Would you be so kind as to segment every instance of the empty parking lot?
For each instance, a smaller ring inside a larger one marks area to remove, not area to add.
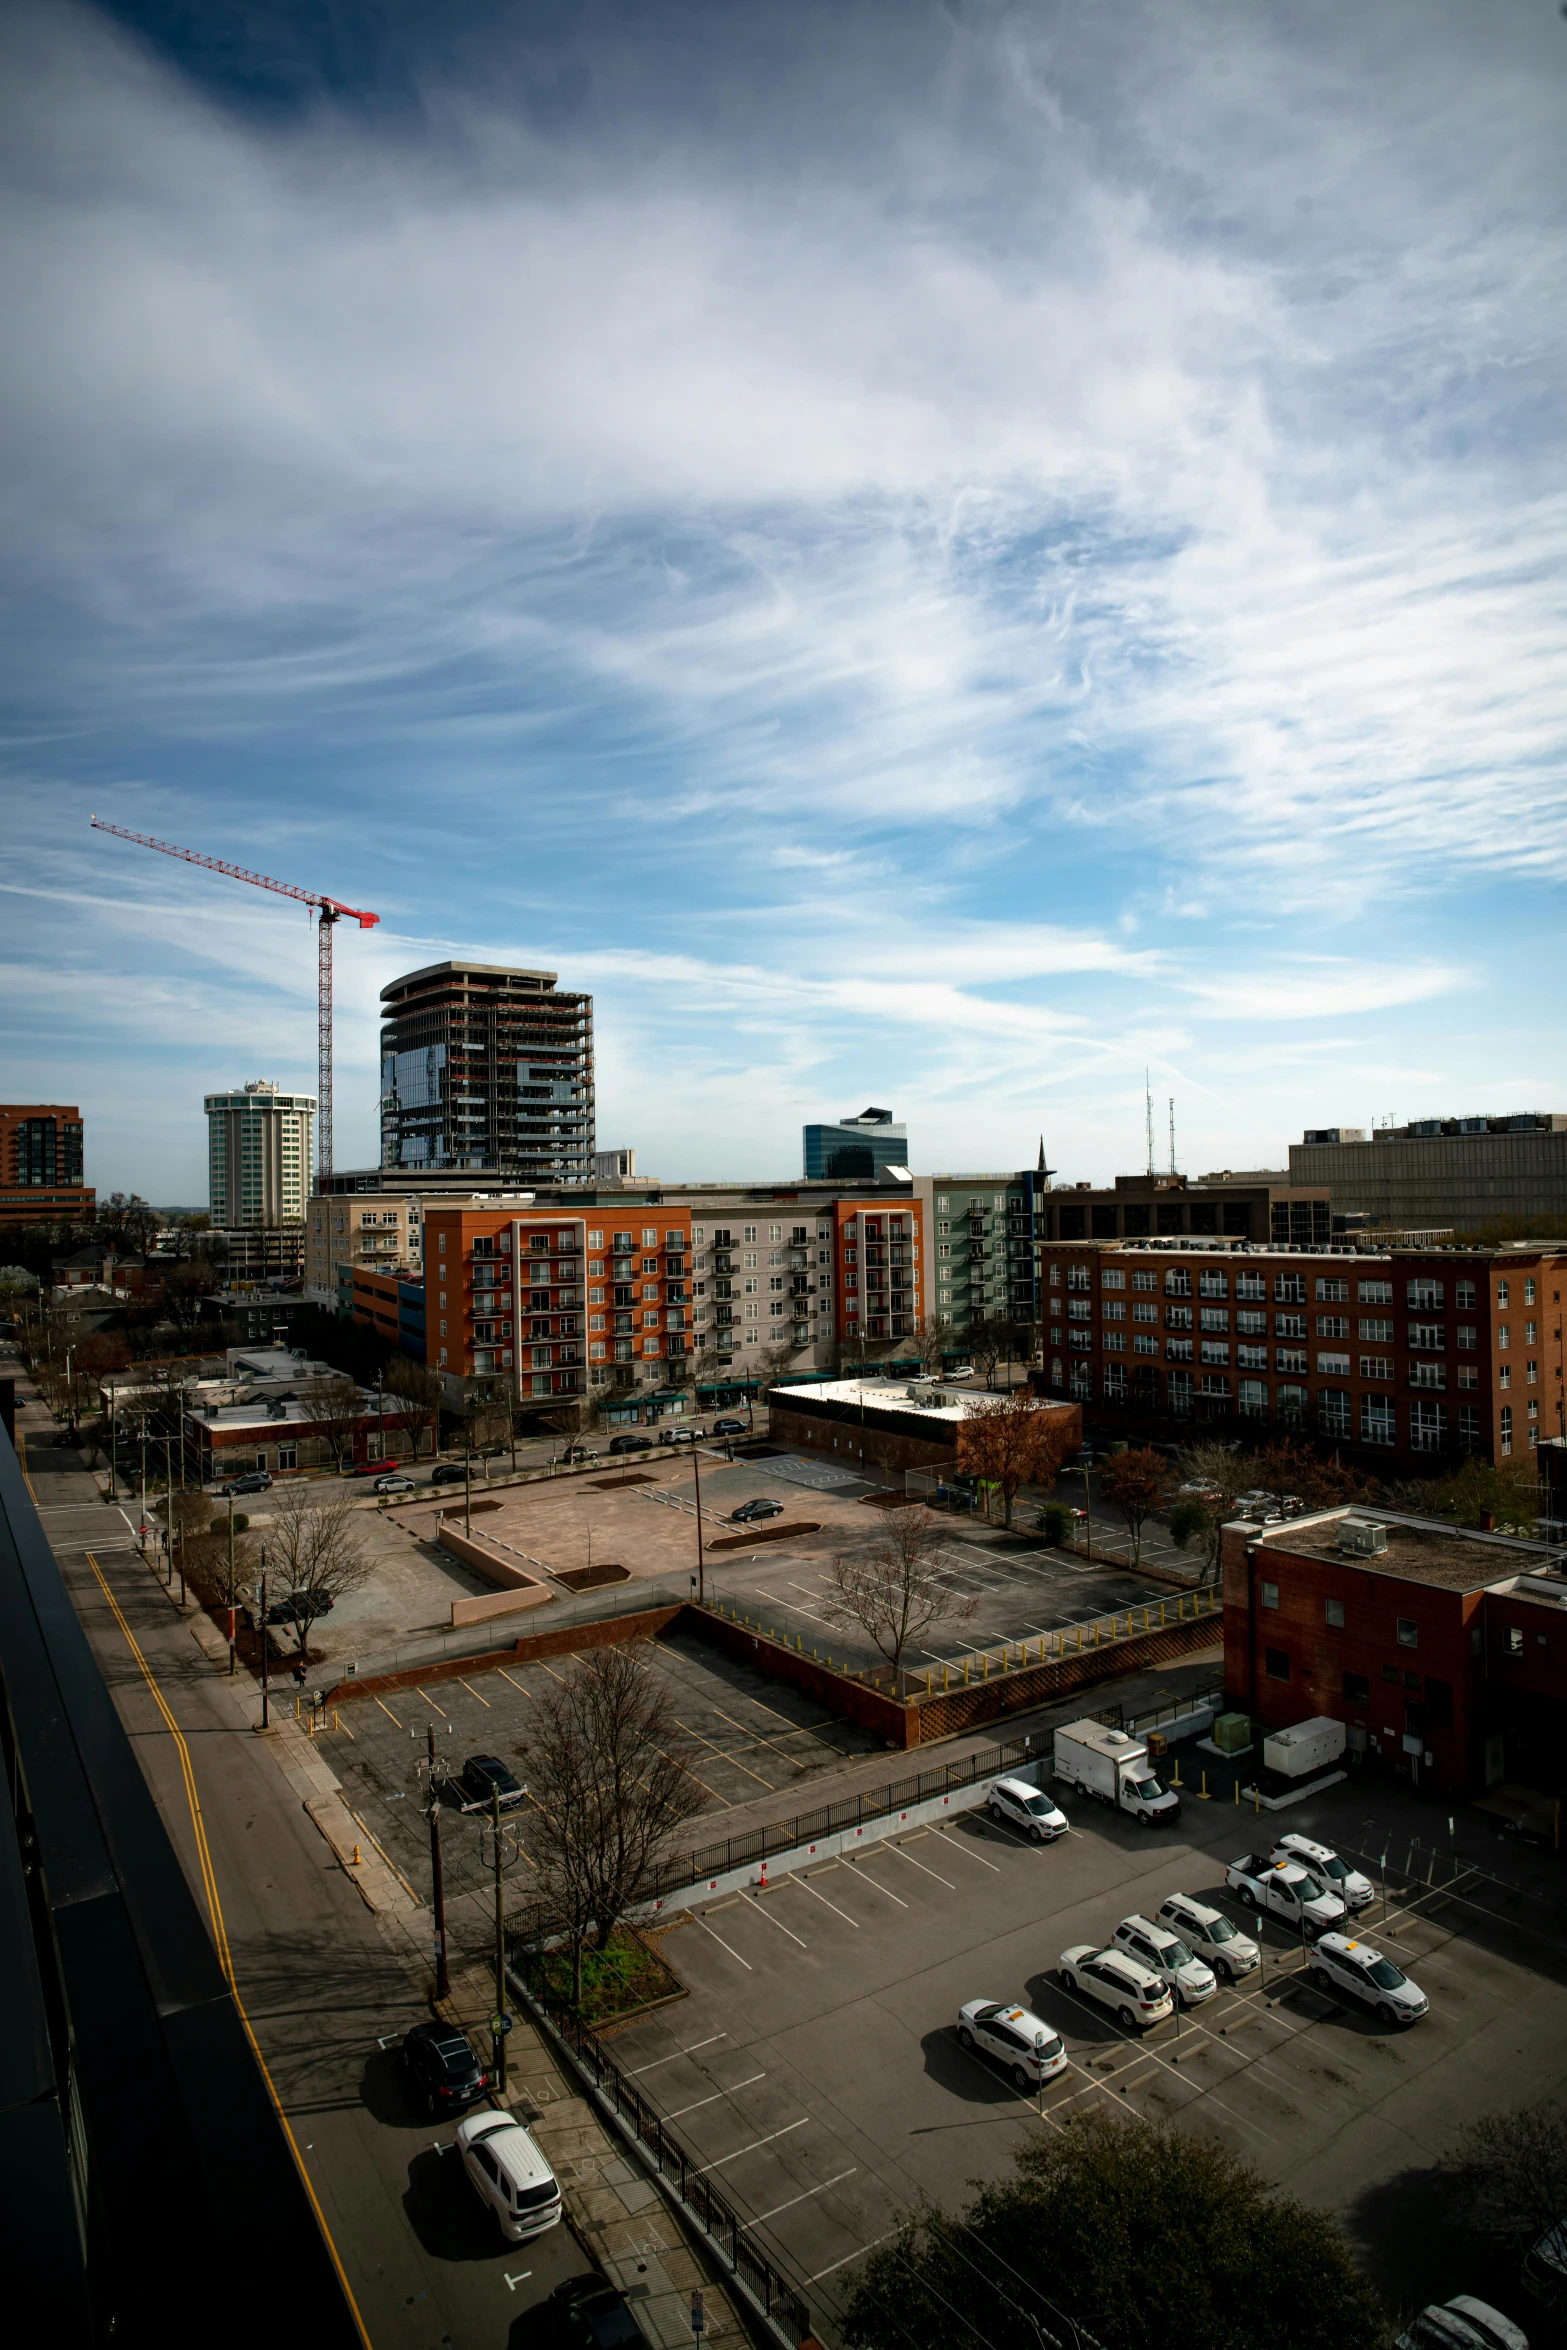
[[[1496,1926],[1463,1906],[1464,1888],[1397,1897],[1368,1930],[1428,1991],[1430,2017],[1398,2034],[1314,1991],[1285,1935],[1266,1926],[1267,1974],[1140,2039],[1056,1981],[1056,1957],[1071,1942],[1104,1940],[1120,1918],[1183,1888],[1246,1916],[1222,1889],[1223,1861],[1252,1842],[1254,1819],[1193,1801],[1174,1835],[1157,1841],[1106,1815],[1079,1817],[1062,1845],[1036,1849],[975,1816],[694,1912],[662,1939],[692,1996],[614,2035],[613,2052],[797,2278],[829,2326],[849,2268],[922,2192],[952,2202],[970,2179],[1002,2172],[1021,2137],[1097,2105],[1212,2132],[1305,2199],[1340,2209],[1388,2291],[1462,2290],[1464,2278],[1409,2273],[1446,2257],[1441,2241],[1423,2235],[1422,2185],[1463,2119],[1560,2088],[1567,2079],[1567,2007],[1558,1924]],[[957,2007],[976,1997],[1021,1997],[1063,2034],[1071,2069],[1037,2103],[955,2040]],[[1289,1823],[1375,1853],[1382,1841],[1354,1784],[1303,1805]]]

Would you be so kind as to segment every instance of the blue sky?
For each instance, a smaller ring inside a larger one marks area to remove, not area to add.
[[[551,966],[598,1002],[600,1136],[671,1179],[793,1172],[804,1119],[892,1104],[924,1169],[1031,1163],[1041,1129],[1063,1176],[1105,1178],[1142,1161],[1144,1066],[1186,1169],[1277,1164],[1305,1124],[1559,1107],[1567,544],[1564,402],[1567,21],[1545,0],[878,6],[505,7],[17,6],[0,28],[0,422],[6,466],[0,1096],[81,1100],[93,1179],[176,1201],[203,1197],[203,1091],[257,1074],[314,1083],[314,949],[302,911],[92,834],[90,810],[379,910],[379,930],[339,934],[337,1160],[374,1160],[377,990],[396,972],[452,954]]]

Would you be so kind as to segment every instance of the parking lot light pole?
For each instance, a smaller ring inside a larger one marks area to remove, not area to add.
[[[236,1673],[236,1615],[234,1495],[228,1495],[228,1622],[229,1676],[234,1677]]]
[[[695,1491],[698,1571],[697,1585],[699,1605],[705,1604],[705,1567],[702,1522],[699,1457],[699,1445],[693,1444],[692,1451]]]
[[[446,1930],[438,1801],[436,1792],[435,1736],[433,1725],[428,1728],[429,1809],[436,1974],[436,1999],[449,1997],[450,1985],[447,1959]]]
[[[260,1600],[260,1633],[262,1668],[262,1707],[261,1728],[264,1733],[270,1729],[269,1710],[270,1691],[269,1684],[269,1638],[267,1622],[267,1573],[264,1544],[261,1551]]]

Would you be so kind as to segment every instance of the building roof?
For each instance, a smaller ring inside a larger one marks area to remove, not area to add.
[[[935,1381],[928,1387],[913,1384],[907,1379],[852,1378],[828,1379],[794,1381],[772,1391],[785,1406],[820,1401],[842,1407],[899,1413],[922,1424],[954,1425],[974,1416],[983,1405],[1004,1401],[1003,1392]],[[1040,1409],[1066,1411],[1077,1407],[1063,1399],[1040,1399]]]
[[[1521,1574],[1539,1574],[1556,1555],[1541,1541],[1449,1525],[1444,1522],[1404,1517],[1359,1506],[1325,1512],[1252,1533],[1258,1547],[1280,1554],[1314,1558],[1436,1588],[1465,1593],[1506,1585]],[[1345,1523],[1381,1525],[1386,1531],[1387,1550],[1369,1555],[1342,1550],[1338,1542],[1338,1528]]]

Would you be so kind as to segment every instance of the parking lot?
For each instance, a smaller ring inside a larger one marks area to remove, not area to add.
[[[316,1739],[358,1819],[419,1899],[429,1902],[431,1885],[426,1767],[429,1731],[435,1732],[438,1776],[455,1781],[470,1753],[492,1753],[514,1766],[531,1707],[570,1673],[574,1659],[564,1655],[551,1661],[491,1669],[342,1704]],[[774,1797],[780,1818],[799,1807],[813,1774],[875,1748],[869,1736],[831,1717],[801,1694],[771,1682],[694,1641],[678,1637],[637,1643],[632,1653],[658,1678],[688,1745],[690,1771],[702,1794],[703,1814],[688,1830],[697,1843],[724,1835],[723,1815],[756,1798]],[[455,1788],[442,1804],[443,1873],[455,1931],[462,1933],[464,1896],[492,1900],[492,1859],[487,1821],[477,1813],[462,1813]],[[502,1847],[520,1899],[531,1863],[525,1806],[507,1817]]]
[[[1223,1891],[1223,1862],[1270,1833],[1250,1812],[1190,1800],[1178,1828],[1156,1838],[1075,1802],[1072,1836],[1041,1849],[975,1815],[700,1909],[662,1937],[691,1997],[615,2034],[612,2051],[806,2290],[830,2327],[847,2270],[922,2192],[952,2203],[970,2180],[1002,2173],[1020,2140],[1097,2105],[1212,2133],[1305,2200],[1339,2210],[1392,2301],[1467,2289],[1440,2227],[1432,2168],[1464,2120],[1567,2084],[1567,1988],[1559,1916],[1520,1906],[1521,1925],[1492,1921],[1489,1888],[1471,1871],[1447,1891],[1419,1889],[1378,1904],[1360,1924],[1429,1994],[1430,2016],[1400,2033],[1310,1987],[1297,1945]],[[1225,1909],[1264,1943],[1265,1973],[1140,2037],[1056,1981],[1056,1958],[1070,1943],[1106,1940],[1117,1921],[1180,1888]],[[956,2041],[957,2008],[974,1997],[1020,1998],[1063,2034],[1070,2069],[1037,2099]],[[1278,1821],[1370,1855],[1435,1824],[1412,1803],[1387,1827],[1398,1798],[1353,1782],[1319,1796]],[[1399,1885],[1406,1852],[1400,1842],[1389,1871]],[[1366,1819],[1368,1792],[1384,1807],[1381,1821]]]

